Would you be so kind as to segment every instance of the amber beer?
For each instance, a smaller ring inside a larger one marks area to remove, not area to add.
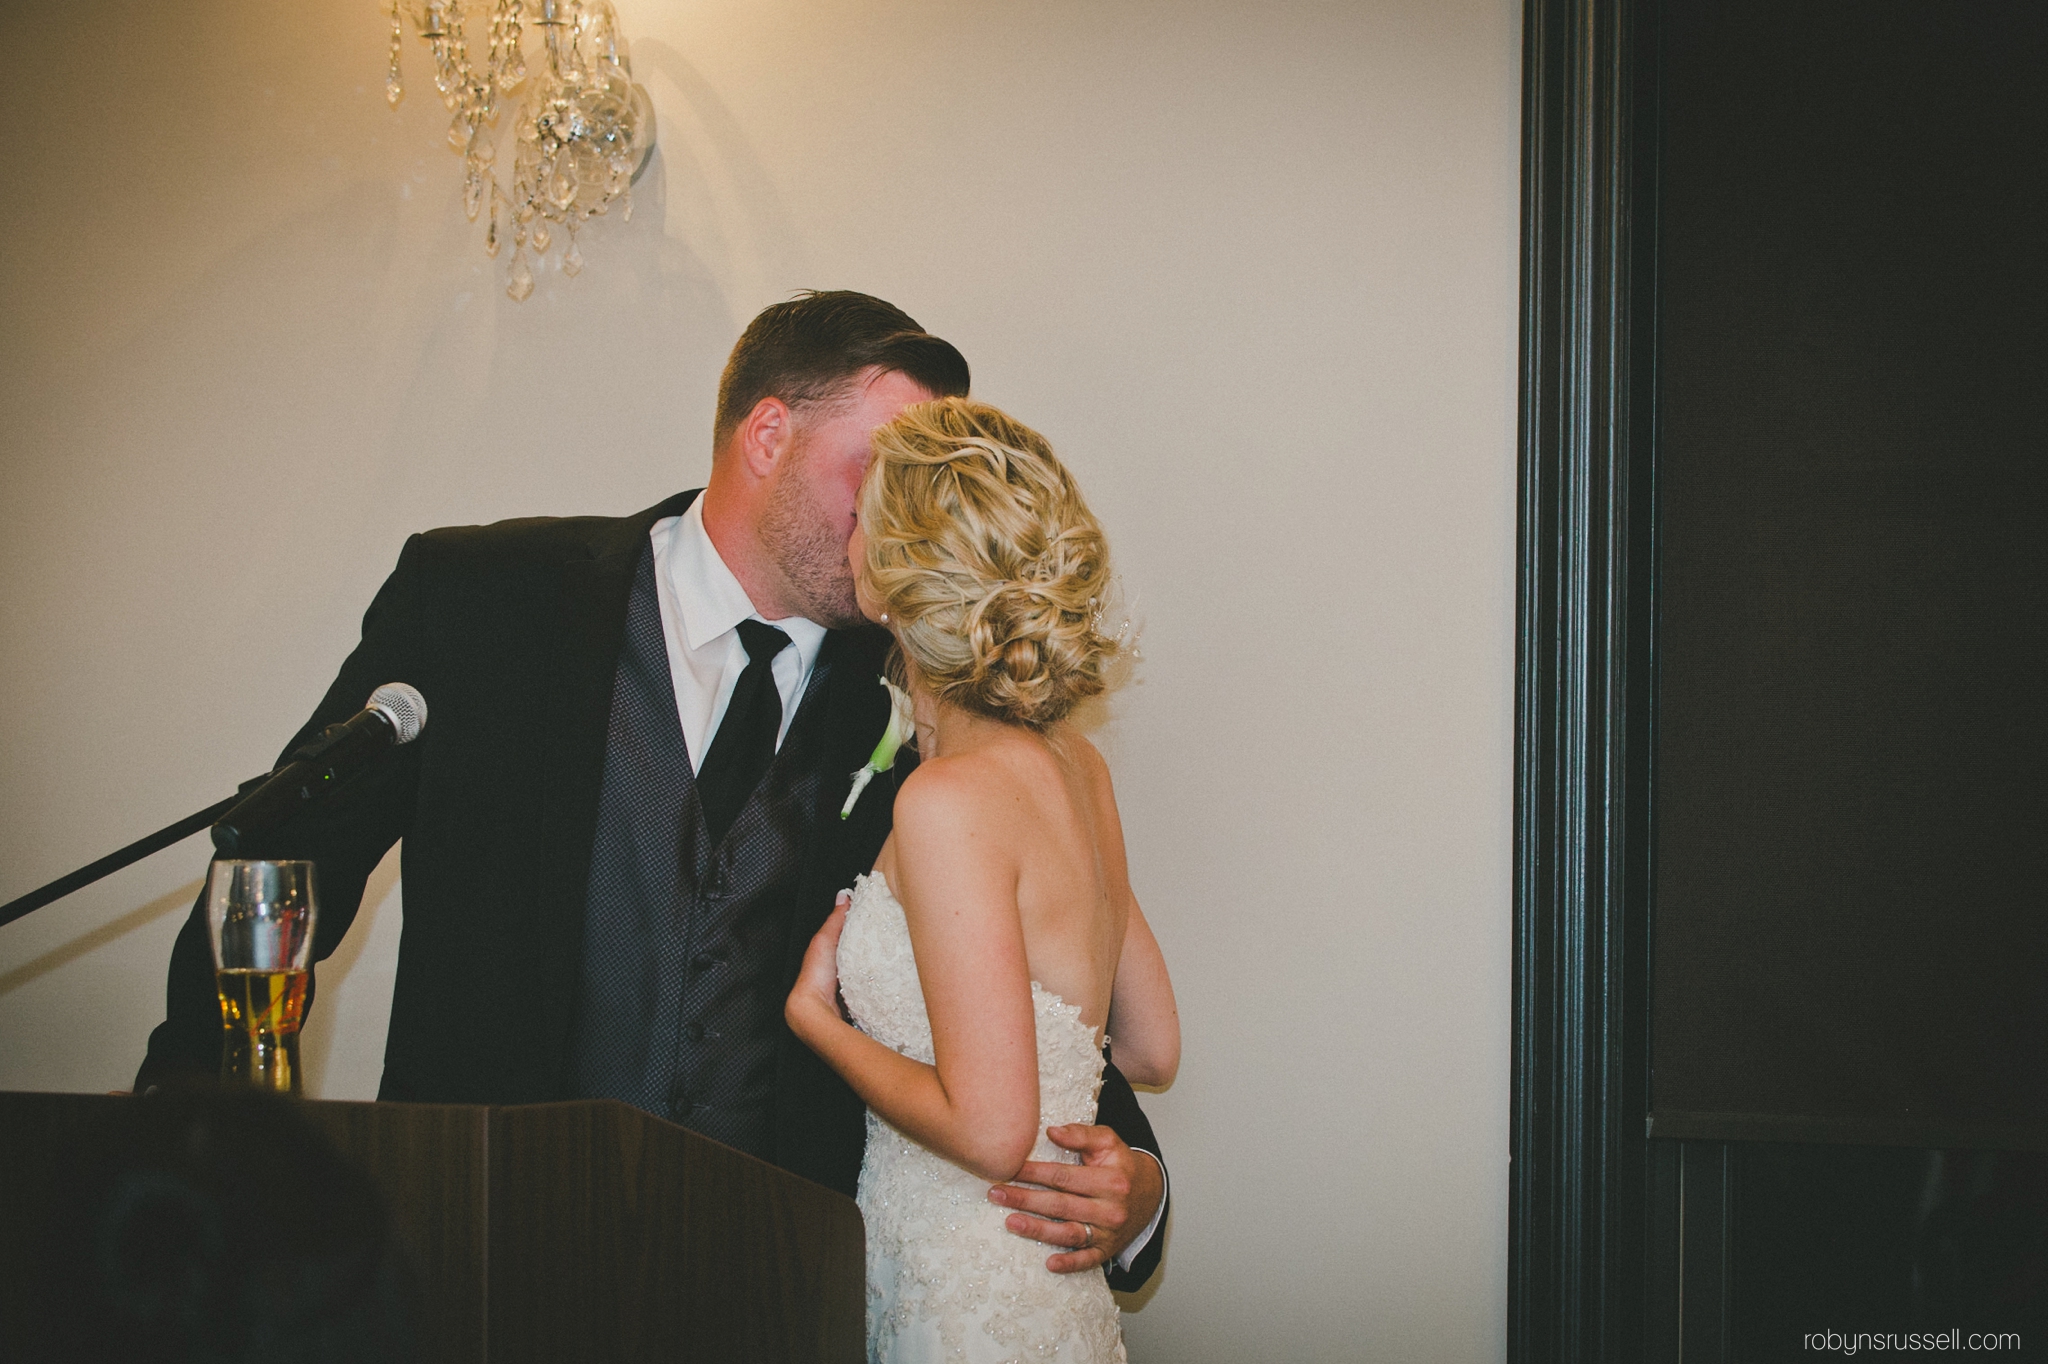
[[[221,1080],[249,1084],[289,1094],[301,1093],[298,1037],[311,975],[310,970],[268,970],[237,968],[217,970],[217,983],[224,1028]]]
[[[310,988],[315,907],[313,865],[309,862],[216,861],[209,872],[207,905],[224,1033],[220,1077],[223,1083],[247,1085],[295,1095],[302,1092],[298,1037]]]

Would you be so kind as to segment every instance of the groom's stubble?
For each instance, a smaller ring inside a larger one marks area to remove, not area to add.
[[[846,534],[839,530],[840,517],[824,484],[829,473],[815,454],[813,436],[800,426],[785,467],[772,485],[762,512],[759,538],[788,584],[800,615],[830,629],[847,629],[865,623],[855,598]]]
[[[799,615],[832,629],[850,629],[866,623],[855,596],[848,546],[855,522],[855,500],[870,457],[872,433],[913,403],[930,400],[932,392],[902,372],[870,369],[854,377],[837,395],[793,409],[789,448],[762,501],[757,528],[758,539],[780,576]]]

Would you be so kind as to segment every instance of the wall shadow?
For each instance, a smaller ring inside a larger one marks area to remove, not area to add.
[[[188,912],[204,884],[203,877],[164,894],[119,917],[13,969],[0,977],[0,997],[5,995],[106,945],[172,912]]]

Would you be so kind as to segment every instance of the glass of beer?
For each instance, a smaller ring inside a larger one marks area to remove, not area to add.
[[[247,1085],[293,1095],[301,1094],[299,1034],[309,987],[316,910],[313,862],[218,860],[209,867],[207,908],[224,1032],[220,1078],[224,1084]]]

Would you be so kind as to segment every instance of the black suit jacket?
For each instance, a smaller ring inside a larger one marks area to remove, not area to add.
[[[569,1098],[569,1045],[612,691],[634,571],[654,522],[687,509],[693,491],[626,518],[533,519],[415,534],[365,615],[361,640],[311,719],[285,751],[358,711],[378,684],[408,681],[426,697],[430,720],[422,734],[311,807],[251,853],[316,861],[321,908],[315,957],[328,957],[356,915],[368,875],[401,838],[406,910],[380,1097],[388,1100],[512,1104]],[[887,693],[875,684],[889,641],[880,629],[831,632],[816,665],[825,670],[818,819],[787,939],[782,987],[792,986],[804,949],[843,888],[871,866],[889,830],[895,776],[877,778],[845,822],[837,810],[888,719]],[[852,1194],[865,1139],[861,1100],[786,1029],[779,1049],[773,1137],[777,1164]],[[213,1073],[219,1067],[220,1023],[203,909],[196,905],[173,950],[165,1022],[154,1031],[137,1089],[179,1071]],[[1110,1068],[1100,1117],[1134,1147],[1159,1149],[1127,1083]],[[1117,1288],[1137,1288],[1157,1265],[1158,1236],[1129,1274],[1111,1275]]]

